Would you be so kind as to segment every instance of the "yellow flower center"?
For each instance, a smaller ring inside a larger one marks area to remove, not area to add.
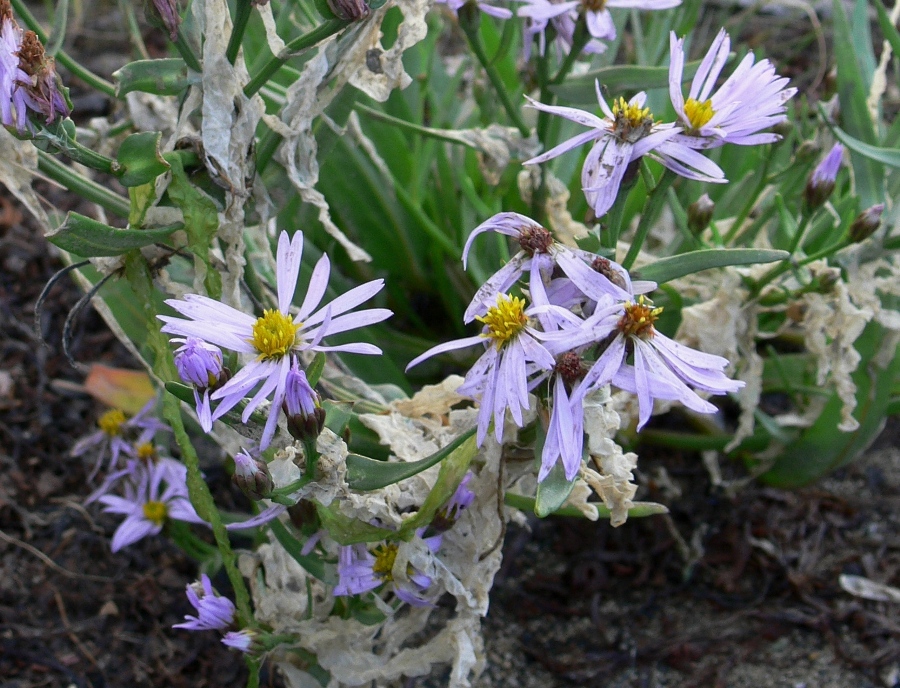
[[[165,503],[160,501],[147,501],[143,506],[143,512],[146,519],[158,526],[162,526],[167,516],[167,507]]]
[[[397,556],[398,546],[393,543],[378,545],[374,552],[375,560],[373,567],[373,573],[386,582],[393,580],[392,571]]]
[[[496,306],[490,307],[484,316],[476,316],[477,320],[487,326],[488,331],[484,336],[494,339],[498,348],[515,336],[524,328],[527,322],[527,317],[524,312],[525,308],[525,302],[522,298],[499,295]]]
[[[711,98],[701,102],[690,97],[684,104],[684,112],[688,119],[691,125],[695,130],[699,129],[708,123],[716,112],[712,109]]]
[[[136,446],[137,458],[145,463],[156,462],[158,455],[155,447],[152,443],[148,442]]]
[[[618,324],[618,328],[627,336],[636,336],[646,339],[652,337],[655,333],[653,325],[663,310],[662,306],[654,309],[651,301],[640,295],[636,303],[628,303],[624,305],[625,312]]]
[[[250,343],[259,351],[261,360],[272,359],[280,359],[285,356],[294,344],[296,335],[300,325],[294,323],[290,316],[284,314],[277,310],[270,310],[266,309],[253,326],[253,335]]]
[[[630,104],[621,97],[613,103],[612,111],[615,119],[611,132],[621,140],[633,143],[646,135],[652,127],[654,120],[649,108],[642,108],[635,104]]]
[[[117,436],[121,434],[121,427],[126,421],[126,417],[123,411],[116,409],[112,409],[102,414],[98,421],[98,425],[103,432],[109,436]]]

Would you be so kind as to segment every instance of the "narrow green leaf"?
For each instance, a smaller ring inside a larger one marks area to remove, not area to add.
[[[734,265],[743,265],[775,262],[786,260],[791,256],[787,251],[779,250],[738,248],[732,249],[722,248],[718,249],[705,249],[661,259],[651,264],[643,266],[631,275],[640,279],[651,280],[661,284],[682,276],[708,269]]]
[[[121,174],[120,181],[125,187],[135,187],[150,183],[170,169],[169,163],[163,159],[159,146],[162,135],[160,132],[143,132],[130,135],[122,143],[118,152],[117,159],[124,170]]]
[[[420,508],[418,512],[403,523],[398,534],[401,539],[408,539],[412,537],[416,529],[430,523],[438,509],[448,501],[457,489],[478,449],[473,432],[452,452],[443,460],[437,481]]]
[[[363,491],[375,490],[400,481],[415,475],[438,463],[455,451],[474,434],[474,428],[461,435],[448,445],[426,458],[412,462],[391,462],[379,461],[366,457],[353,454],[348,455],[346,461],[347,468],[346,479],[352,489]]]
[[[826,123],[828,124],[836,138],[848,148],[855,152],[872,160],[893,167],[900,168],[900,149],[894,148],[886,148],[870,145],[850,135],[831,123],[826,119]]]
[[[360,543],[381,541],[396,535],[395,531],[375,526],[352,518],[340,512],[337,503],[333,503],[329,508],[320,504],[316,504],[318,514],[323,526],[334,540],[342,545],[348,545]]]
[[[313,387],[317,384],[321,376],[325,366],[326,360],[325,354],[319,351],[315,356],[305,372],[309,385]]]
[[[885,38],[889,43],[893,51],[894,55],[900,55],[900,34],[892,22],[882,0],[872,0],[874,6],[876,10],[879,25]]]
[[[47,234],[48,240],[59,248],[82,257],[105,257],[121,255],[131,250],[167,240],[173,232],[183,228],[181,223],[166,227],[143,230],[125,229],[115,228],[74,212],[70,212],[61,226]]]
[[[632,507],[628,512],[629,518],[639,518],[668,513],[668,508],[661,504],[650,502],[634,502]],[[527,512],[535,512],[535,498],[507,492],[504,497],[504,503],[509,506]],[[562,507],[554,512],[554,516],[585,518],[584,514],[575,507]],[[601,503],[595,503],[600,519],[610,519],[611,511]]]
[[[333,566],[329,565],[319,557],[311,554],[307,555],[302,554],[302,545],[278,519],[274,519],[267,524],[278,541],[295,561],[309,573],[319,580],[329,585],[335,585],[338,581],[336,573]]]
[[[550,90],[567,103],[596,105],[595,81],[599,81],[600,86],[614,91],[629,90],[647,90],[655,88],[665,88],[668,84],[668,67],[651,67],[631,65],[617,65],[598,68],[578,76],[567,79],[565,83],[555,86],[551,86]],[[690,62],[685,65],[682,82],[686,82],[693,78],[700,64],[699,60]]]
[[[538,484],[534,508],[534,513],[540,518],[544,518],[560,509],[574,488],[575,479],[568,480],[565,475],[565,470],[561,462],[557,462],[543,481]]]
[[[146,60],[135,61],[125,65],[112,75],[117,82],[116,98],[121,98],[128,93],[135,91],[149,93],[157,95],[178,95],[193,83],[200,81],[200,74],[190,73],[183,59],[178,58]]]

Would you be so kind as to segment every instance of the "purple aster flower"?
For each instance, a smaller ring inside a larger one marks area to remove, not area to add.
[[[597,39],[614,40],[617,35],[615,26],[608,8],[622,8],[646,10],[663,10],[672,8],[681,4],[681,0],[583,0],[581,4],[588,30],[591,35]]]
[[[223,356],[220,348],[195,337],[170,339],[171,343],[183,343],[175,352],[174,362],[180,376],[186,383],[193,384],[196,412],[202,429],[207,433],[211,431],[213,421],[210,400],[210,393],[227,379],[228,375],[223,365]]]
[[[21,69],[19,54],[23,39],[23,32],[13,17],[11,8],[6,1],[0,3],[0,123],[8,127],[14,126],[23,134],[28,124],[27,117],[28,102],[23,85],[30,83],[29,75]]]
[[[498,7],[482,2],[475,3],[480,11],[493,17],[501,19],[508,19],[514,15],[509,9]],[[434,0],[438,4],[445,4],[454,14],[458,14],[460,8],[472,0]]]
[[[583,446],[583,408],[575,409],[568,389],[577,384],[578,379],[584,377],[584,368],[579,354],[573,351],[560,355],[551,377],[551,391],[549,401],[551,413],[542,451],[542,458],[538,478],[539,483],[544,480],[558,461],[562,461],[567,481],[572,481],[577,474],[582,462]]]
[[[244,653],[251,652],[256,633],[249,629],[244,629],[240,631],[231,631],[225,634],[221,641],[225,645]]]
[[[321,432],[324,426],[326,416],[325,411],[321,406],[319,396],[309,383],[305,373],[300,367],[299,362],[295,360],[288,374],[286,381],[286,390],[283,409],[287,419],[288,430],[295,439],[303,440],[317,437]]]
[[[730,49],[730,38],[723,28],[718,34],[693,78],[687,101],[682,94],[682,78],[685,59],[683,39],[677,39],[673,31],[670,35],[670,54],[669,85],[670,97],[684,131],[673,141],[694,148],[702,149],[718,147],[728,143],[743,145],[753,145],[775,142],[781,138],[776,134],[758,132],[785,120],[786,103],[796,92],[796,88],[785,88],[789,80],[778,76],[773,65],[765,59],[757,63],[752,52],[746,56],[727,80],[713,93],[717,80],[727,60]]]
[[[580,293],[595,301],[605,296],[626,300],[656,288],[656,282],[638,281],[633,285],[627,271],[620,266],[586,251],[569,247],[554,240],[550,231],[526,216],[512,212],[503,212],[492,217],[477,227],[470,233],[463,252],[464,268],[475,237],[485,232],[492,231],[512,237],[518,242],[521,248],[504,266],[481,286],[464,314],[464,322],[469,323],[478,315],[482,315],[497,294],[507,292],[525,271],[530,271],[530,290],[535,303],[556,303],[540,296],[545,292],[544,282],[550,280],[555,267],[559,267]]]
[[[76,443],[70,452],[72,456],[80,456],[94,448],[99,448],[97,460],[87,480],[92,479],[99,469],[107,452],[110,451],[109,469],[116,468],[121,454],[137,458],[136,446],[150,443],[156,433],[165,430],[169,430],[168,426],[151,415],[157,400],[152,398],[137,414],[130,418],[120,409],[111,409],[100,416],[98,423],[100,430],[83,438]]]
[[[578,18],[578,8],[581,4],[580,0],[519,0],[526,3],[516,11],[517,16],[526,18],[524,46],[524,60],[530,59],[531,44],[534,37],[538,38],[538,52],[542,57],[546,51],[546,30],[549,24],[554,29],[554,42],[557,52],[557,56],[560,60],[571,51]],[[606,45],[595,39],[590,39],[581,51],[587,54],[600,54],[606,50]]]
[[[159,534],[168,518],[195,523],[205,523],[196,513],[188,498],[186,482],[172,480],[172,475],[164,465],[154,464],[147,466],[139,465],[136,482],[127,484],[124,498],[106,494],[98,500],[105,505],[104,512],[126,515],[125,520],[119,525],[112,539],[111,548],[114,553],[144,537]]]
[[[837,175],[841,165],[844,149],[842,143],[835,143],[828,154],[813,171],[804,190],[804,199],[808,208],[815,209],[823,205],[830,196],[834,189]]]
[[[525,162],[526,165],[542,163],[584,144],[593,142],[593,146],[585,160],[582,171],[582,185],[588,201],[598,218],[606,213],[615,201],[622,180],[629,165],[648,153],[669,169],[690,179],[714,183],[726,183],[722,170],[714,163],[688,146],[672,141],[682,130],[673,124],[656,124],[649,110],[644,107],[647,95],[642,91],[627,102],[620,97],[611,110],[600,92],[599,81],[596,85],[598,101],[605,117],[601,118],[577,108],[544,105],[528,98],[533,108],[572,120],[590,129]]]
[[[168,316],[158,316],[166,323],[162,331],[186,337],[196,337],[215,345],[254,356],[236,375],[211,395],[211,400],[222,400],[212,415],[215,420],[239,403],[250,391],[260,386],[243,411],[242,419],[245,424],[253,411],[272,394],[272,403],[260,443],[260,449],[266,449],[274,435],[278,414],[286,393],[286,382],[293,358],[291,354],[304,350],[346,352],[372,355],[382,353],[378,347],[367,343],[354,343],[332,346],[321,344],[325,337],[383,321],[392,314],[390,310],[379,308],[347,313],[372,297],[382,289],[384,280],[378,279],[354,288],[317,310],[327,287],[331,264],[324,254],[314,268],[306,296],[296,315],[291,316],[290,310],[301,263],[303,235],[298,231],[291,240],[284,231],[279,237],[276,265],[278,308],[264,311],[262,316],[256,318],[203,295],[188,295],[181,299],[172,299],[165,302],[189,320]]]
[[[550,370],[554,363],[553,357],[539,342],[541,334],[529,324],[529,316],[534,314],[525,310],[525,300],[498,293],[484,315],[475,317],[485,325],[481,334],[441,344],[430,349],[409,363],[406,370],[437,354],[481,344],[486,349],[467,374],[457,392],[480,400],[478,419],[477,442],[479,447],[483,442],[493,418],[496,441],[501,442],[506,411],[508,409],[519,428],[523,423],[522,410],[529,407],[528,395],[529,379],[533,374]],[[554,306],[543,307],[545,313]]]
[[[413,606],[431,606],[425,595],[432,581],[430,577],[416,570],[409,564],[407,571],[407,581],[401,581],[394,578],[393,571],[398,549],[397,543],[383,543],[375,548],[374,553],[369,552],[365,544],[357,544],[341,547],[339,552],[338,571],[339,581],[333,591],[335,596],[359,595],[375,589],[386,583],[391,583],[394,594],[401,600]],[[441,538],[437,537],[423,539],[431,551],[435,553],[440,544]]]
[[[112,492],[114,487],[123,480],[128,480],[133,483],[139,483],[141,472],[145,466],[152,463],[160,464],[168,475],[164,476],[166,482],[182,483],[186,481],[186,467],[181,462],[169,457],[161,457],[156,447],[148,442],[134,447],[134,458],[128,458],[125,468],[109,473],[104,479],[100,486],[85,499],[84,505],[92,503],[101,497]]]
[[[70,106],[63,92],[60,79],[56,71],[53,58],[46,55],[42,44],[34,31],[25,31],[23,37],[22,44],[18,52],[21,68],[28,76],[27,81],[20,85],[25,94],[28,107],[37,114],[42,115],[48,125],[59,117],[66,118],[70,113]]]
[[[201,574],[201,580],[186,586],[186,592],[189,602],[198,611],[198,616],[185,615],[185,622],[173,626],[173,628],[180,628],[188,630],[224,630],[230,626],[234,620],[235,606],[229,599],[219,595],[214,589],[209,578],[206,574]]]
[[[420,537],[430,537],[437,536],[451,529],[459,519],[461,512],[469,507],[474,502],[475,493],[467,487],[475,475],[468,470],[454,493],[444,506],[437,510],[430,524],[419,533]],[[439,546],[439,542],[434,547],[435,551]]]
[[[556,343],[564,338],[567,346],[576,349],[592,342],[608,342],[605,349],[588,371],[569,399],[573,409],[582,409],[585,396],[601,385],[609,383],[637,395],[639,404],[638,430],[650,419],[654,398],[678,401],[696,412],[715,413],[717,408],[697,395],[691,388],[713,394],[736,392],[745,385],[743,381],[729,379],[722,372],[728,364],[727,359],[698,351],[674,341],[657,331],[653,325],[663,309],[655,307],[641,295],[635,302],[600,304],[595,312],[578,331],[565,332],[551,342],[548,337],[547,346],[552,349]],[[629,365],[625,358],[633,354],[633,364]]]

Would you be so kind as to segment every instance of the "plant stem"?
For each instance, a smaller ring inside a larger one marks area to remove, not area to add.
[[[803,211],[794,236],[792,239],[789,251],[791,255],[795,254],[800,247],[802,240],[813,214],[812,212]]]
[[[38,170],[51,179],[83,198],[100,206],[109,212],[123,218],[128,218],[130,210],[130,202],[107,188],[79,174],[44,151],[38,151]]]
[[[820,259],[829,257],[852,243],[847,236],[845,236],[837,242],[796,262],[790,260],[786,260],[773,268],[759,279],[751,290],[750,297],[754,298],[759,295],[764,287],[781,275],[792,269],[802,267]]]
[[[234,590],[236,605],[244,626],[251,624],[253,619],[250,603],[250,596],[242,576],[237,567],[235,554],[231,547],[227,532],[209,489],[201,474],[198,457],[185,430],[182,418],[179,399],[167,391],[163,399],[163,414],[172,429],[180,449],[188,474],[187,480],[190,498],[199,516],[210,524],[228,576]]]
[[[226,51],[226,57],[232,65],[235,63],[252,10],[252,3],[248,0],[237,0],[236,12],[234,18],[232,31]]]
[[[83,67],[64,51],[59,51],[55,56],[56,60],[74,76],[80,79],[92,87],[110,97],[116,97],[116,88],[113,84]],[[11,0],[11,4],[15,12],[23,21],[29,30],[34,32],[42,43],[47,43],[48,36],[36,19],[27,8],[22,0]]]
[[[479,34],[481,16],[480,11],[475,3],[468,2],[458,12],[460,26],[466,36],[470,47],[483,67],[496,93],[514,126],[518,129],[524,138],[529,138],[531,131],[522,118],[520,111],[514,105],[496,67],[487,56]]]
[[[184,60],[189,69],[198,73],[202,73],[202,65],[192,47],[188,42],[180,25],[174,44],[179,53]]]
[[[637,257],[649,232],[651,225],[657,218],[666,200],[667,191],[674,181],[677,175],[667,168],[663,175],[650,192],[649,198],[642,215],[634,239],[621,265],[626,269],[630,269]]]
[[[335,18],[327,21],[318,27],[288,43],[282,51],[265,63],[260,71],[244,88],[244,93],[248,98],[257,93],[260,89],[278,70],[282,66],[299,52],[307,49],[345,28],[350,22]]]

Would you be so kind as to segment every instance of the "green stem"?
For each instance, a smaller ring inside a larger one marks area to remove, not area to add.
[[[273,130],[267,128],[260,138],[256,151],[256,170],[259,175],[265,170],[283,139],[284,138]]]
[[[583,14],[579,16],[571,48],[563,63],[552,80],[550,81],[550,85],[557,85],[563,82],[583,50],[591,38]]]
[[[307,438],[302,441],[306,460],[303,478],[308,482],[314,481],[315,477],[316,466],[319,458],[319,453],[317,449],[317,438]]]
[[[764,287],[781,275],[793,269],[799,268],[818,260],[832,256],[835,253],[853,243],[846,236],[832,245],[812,254],[801,260],[796,262],[787,260],[773,268],[758,280],[751,291],[751,298],[758,296]]]
[[[107,188],[79,174],[44,151],[38,151],[38,170],[48,177],[86,200],[95,203],[111,213],[123,218],[128,218],[130,211],[129,201],[116,194]]]
[[[90,86],[110,97],[116,97],[116,89],[115,85],[83,67],[64,51],[59,51],[55,56],[56,61],[75,76]],[[42,43],[47,43],[48,36],[36,19],[27,8],[22,0],[11,0],[11,5],[28,29],[34,32]]]
[[[252,3],[248,0],[237,0],[236,12],[234,18],[232,31],[226,51],[226,58],[234,66],[252,10]]]
[[[467,2],[459,11],[459,24],[467,39],[470,47],[483,67],[496,93],[514,126],[518,129],[524,138],[529,138],[531,131],[522,118],[520,111],[514,105],[496,67],[488,57],[482,44],[479,33],[481,17],[480,11],[474,2]]]
[[[804,235],[812,217],[813,213],[803,211],[794,236],[792,239],[789,251],[793,256],[800,247]]]
[[[74,161],[103,173],[116,175],[121,173],[121,167],[119,163],[111,158],[102,155],[80,144],[65,128],[66,120],[58,119],[54,123],[44,126],[34,134],[34,140],[44,142],[55,148],[59,152],[65,155]]]
[[[665,202],[668,190],[674,182],[677,175],[667,168],[659,181],[650,192],[650,196],[643,212],[634,238],[624,260],[622,261],[622,265],[626,270],[630,269],[636,259],[653,223],[658,216]]]
[[[208,486],[202,476],[199,464],[199,459],[184,428],[179,399],[167,391],[164,395],[163,415],[172,429],[188,472],[187,480],[190,498],[199,516],[210,524],[228,576],[234,591],[236,604],[243,627],[252,624],[253,618],[250,603],[250,596],[242,576],[237,567],[236,556],[231,547],[227,532]]]
[[[179,53],[187,65],[189,69],[198,73],[202,73],[202,65],[192,47],[188,42],[183,32],[183,25],[180,25],[178,31],[174,44]]]
[[[615,201],[605,217],[605,229],[600,237],[602,247],[612,250],[614,259],[619,237],[621,234],[625,207],[631,190],[637,182],[637,175],[631,175],[629,179],[621,184]]]
[[[735,219],[728,233],[725,238],[726,245],[739,231],[744,222],[750,214],[764,188],[771,181],[767,178],[770,156],[764,156],[763,168],[760,172],[758,178],[758,182],[753,191],[748,197],[747,201]]]
[[[282,51],[265,63],[260,71],[244,88],[244,93],[248,98],[257,93],[262,86],[290,59],[298,53],[311,47],[346,27],[350,22],[335,18],[327,21],[318,27],[288,43]]]

